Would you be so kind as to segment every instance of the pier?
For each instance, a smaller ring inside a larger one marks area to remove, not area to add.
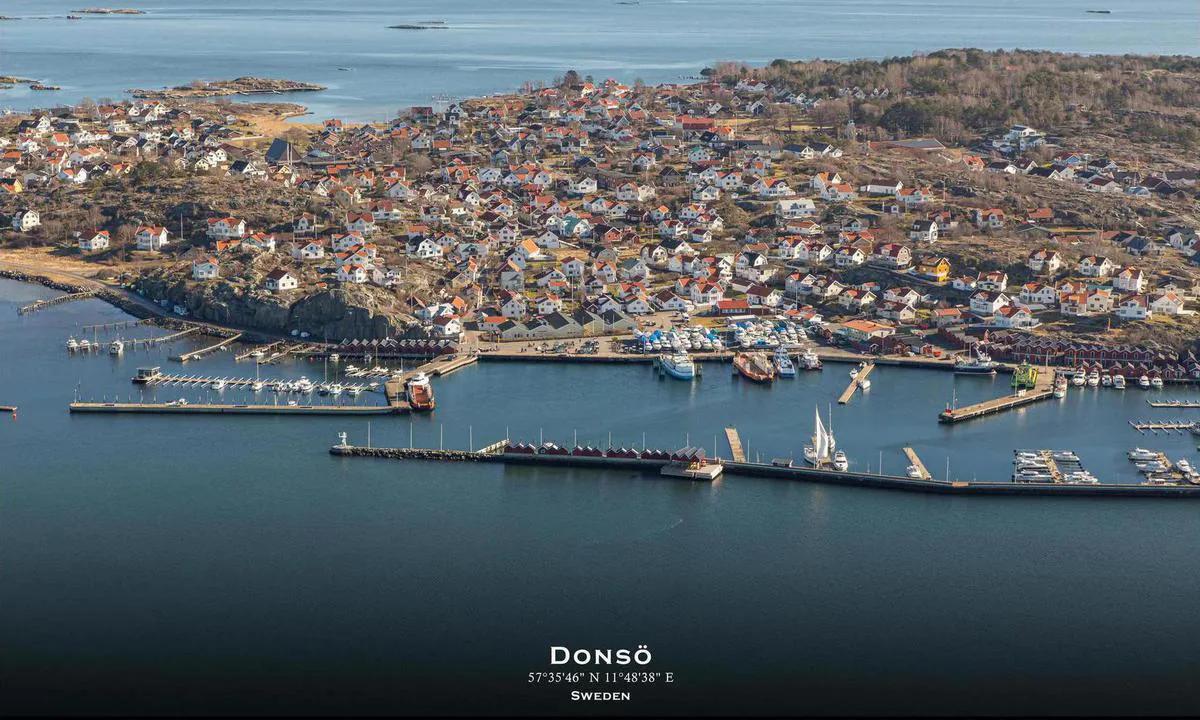
[[[724,429],[733,460],[739,462],[745,462],[746,458],[740,436],[736,428],[732,426],[728,426]]]
[[[242,335],[242,333],[237,333],[214,344],[198,350],[182,354],[170,359],[183,363],[193,360],[199,359],[208,354],[216,351],[238,340]]]
[[[1160,431],[1172,431],[1182,433],[1191,429],[1195,426],[1195,422],[1175,421],[1151,421],[1147,422],[1130,420],[1129,423],[1135,430],[1144,433],[1148,431],[1155,432]]]
[[[238,362],[248,359],[260,353],[264,356],[268,355],[276,350],[283,345],[283,341],[276,341],[264,346],[251,348],[234,356],[234,360]]]
[[[0,405],[0,413],[10,413],[16,416],[17,410],[17,406],[4,405]]]
[[[307,349],[311,348],[311,344],[305,343],[296,343],[294,344],[285,346],[268,355],[265,359],[261,360],[259,364],[267,365],[275,363],[291,354],[298,354],[303,352]]]
[[[912,466],[916,467],[922,480],[931,480],[932,476],[913,448],[909,447],[904,447],[903,451]]]
[[[876,365],[872,362],[867,364],[859,370],[851,380],[849,385],[839,398],[837,403],[842,404],[848,403],[853,394],[868,377]]]
[[[393,414],[399,412],[395,407],[387,406],[317,405],[213,404],[72,402],[68,405],[70,413],[113,413],[117,414],[138,413],[167,414],[231,414],[254,415],[312,415],[367,416]]]
[[[1018,389],[1016,393],[958,408],[948,408],[939,414],[939,422],[950,424],[986,416],[1037,402],[1053,397],[1053,377],[1048,373],[1043,373],[1038,376],[1035,386],[1031,389]]]
[[[1186,401],[1180,400],[1156,401],[1147,399],[1147,402],[1151,407],[1160,408],[1200,409],[1200,401]]]
[[[37,301],[33,303],[22,307],[18,309],[18,314],[22,315],[76,300],[88,299],[96,296],[97,291],[86,291],[62,295],[52,298]]]
[[[152,323],[154,318],[143,319],[113,322],[109,323],[85,325],[80,328],[81,333],[124,329]]]
[[[147,348],[181,339],[199,332],[202,328],[199,326],[191,326],[182,330],[163,336],[133,340],[135,347],[140,344]]]
[[[156,368],[139,369],[139,374],[132,378],[132,383],[154,386],[160,386],[203,387],[216,382],[222,382],[226,387],[241,388],[250,388],[257,382],[261,383],[265,388],[274,390],[278,380],[233,377],[178,375],[163,373]],[[363,384],[343,384],[339,383],[344,391],[364,392],[373,389],[371,385]],[[316,383],[315,387],[327,386],[334,383]]]

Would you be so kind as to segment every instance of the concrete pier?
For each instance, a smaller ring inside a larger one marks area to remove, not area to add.
[[[839,405],[848,403],[853,394],[868,377],[876,365],[872,362],[867,364],[864,368],[860,369],[852,379],[850,383],[838,400]]]
[[[745,462],[746,458],[740,436],[736,428],[732,426],[725,427],[725,432],[730,449],[732,458],[736,461],[741,462]]]
[[[192,360],[199,359],[205,355],[220,349],[238,340],[242,335],[242,333],[237,333],[214,344],[198,350],[182,354],[170,359],[185,363]]]
[[[1038,377],[1036,386],[1031,389],[1019,390],[1015,393],[958,408],[949,408],[939,413],[939,422],[950,424],[981,417],[1030,404],[1052,397],[1054,380],[1051,373],[1041,373]]]
[[[903,451],[909,461],[910,465],[915,466],[918,470],[920,474],[920,478],[924,480],[931,480],[932,476],[913,448],[909,447],[904,447]]]

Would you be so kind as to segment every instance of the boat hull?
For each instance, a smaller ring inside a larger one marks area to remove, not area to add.
[[[738,372],[744,377],[752,381],[762,383],[768,383],[774,380],[775,374],[774,368],[769,364],[762,364],[756,363],[754,358],[744,354],[738,354],[734,360],[734,365]]]
[[[681,369],[671,363],[665,362],[662,365],[664,372],[668,375],[676,379],[683,380],[691,380],[695,378],[694,370],[688,369]]]

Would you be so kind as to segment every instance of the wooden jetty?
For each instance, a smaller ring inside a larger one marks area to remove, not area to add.
[[[296,344],[287,345],[274,351],[258,363],[266,365],[273,364],[291,354],[304,352],[306,348],[310,348],[312,344],[306,343],[294,343]]]
[[[868,363],[857,372],[846,389],[838,399],[838,404],[846,404],[860,386],[862,382],[868,378],[869,374],[874,370],[875,363]]]
[[[199,326],[191,326],[184,329],[168,335],[156,337],[137,339],[132,341],[135,346],[140,345],[148,348],[153,346],[170,342],[198,333],[202,328]]]
[[[1200,409],[1200,401],[1189,401],[1179,400],[1157,401],[1148,399],[1147,402],[1151,407],[1160,408]]]
[[[122,329],[139,326],[145,324],[149,324],[153,322],[154,318],[146,318],[141,319],[98,324],[85,325],[80,328],[81,333]]]
[[[157,368],[139,369],[139,374],[132,378],[133,383],[153,386],[164,385],[172,385],[188,387],[206,386],[219,381],[227,387],[252,387],[255,382],[262,382],[265,388],[272,388],[279,380],[260,378],[250,378],[190,375],[178,375],[161,373]],[[349,384],[337,383],[346,391],[355,390],[359,392],[371,390],[371,385],[353,383]],[[315,383],[316,387],[334,383]]]
[[[931,480],[932,476],[913,448],[909,447],[904,447],[903,451],[909,461],[910,465],[915,466],[918,470],[920,474],[920,478],[924,480]]]
[[[1050,450],[1043,449],[1038,452],[1043,461],[1048,466],[1048,471],[1055,483],[1061,483],[1063,480],[1063,475],[1057,463]]]
[[[728,425],[725,429],[726,438],[730,448],[732,458],[738,462],[746,462],[746,457],[739,433],[735,427]]]
[[[201,349],[170,358],[183,363],[199,359],[205,355],[220,349],[238,340],[242,335],[242,333],[238,333],[216,343]]]
[[[312,415],[367,416],[393,414],[403,411],[389,405],[358,406],[352,405],[298,405],[200,404],[140,403],[71,402],[69,406],[70,413],[99,413],[206,414],[281,415]]]
[[[418,373],[423,373],[431,377],[438,377],[447,375],[477,362],[480,356],[472,354],[457,354],[450,356],[442,356],[408,371],[404,372],[400,377],[402,382],[406,382]]]
[[[1053,397],[1053,379],[1051,373],[1040,373],[1033,389],[1019,389],[1015,393],[958,408],[948,408],[939,414],[939,423],[955,423],[989,415],[1030,404]]]
[[[260,352],[265,356],[269,355],[283,345],[283,341],[276,341],[263,346],[253,347],[245,351],[234,356],[235,361],[239,362],[249,358]]]
[[[53,306],[76,300],[88,299],[93,297],[98,293],[95,291],[85,291],[83,292],[73,293],[37,301],[31,304],[22,307],[18,309],[18,314],[22,315],[44,309]]]
[[[1136,421],[1130,420],[1129,424],[1136,430],[1143,433],[1150,431],[1154,432],[1161,431],[1173,431],[1181,433],[1189,430],[1196,425],[1194,422],[1177,421]]]

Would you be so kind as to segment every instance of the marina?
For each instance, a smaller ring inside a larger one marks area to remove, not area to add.
[[[1129,425],[1143,434],[1147,432],[1156,433],[1160,431],[1165,432],[1176,432],[1181,434],[1196,427],[1196,423],[1192,422],[1175,420],[1165,421],[1138,421],[1130,420]]]
[[[132,383],[150,386],[177,387],[195,387],[219,389],[230,388],[242,388],[253,389],[257,385],[259,390],[264,389],[280,392],[299,392],[303,389],[285,386],[284,381],[265,381],[260,378],[255,378],[195,375],[181,375],[162,373],[161,368],[157,367],[139,368],[137,374],[132,379]],[[364,384],[352,384],[337,383],[339,390],[354,394],[374,390],[378,387],[378,383]],[[326,383],[310,383],[309,392],[334,385]]]

